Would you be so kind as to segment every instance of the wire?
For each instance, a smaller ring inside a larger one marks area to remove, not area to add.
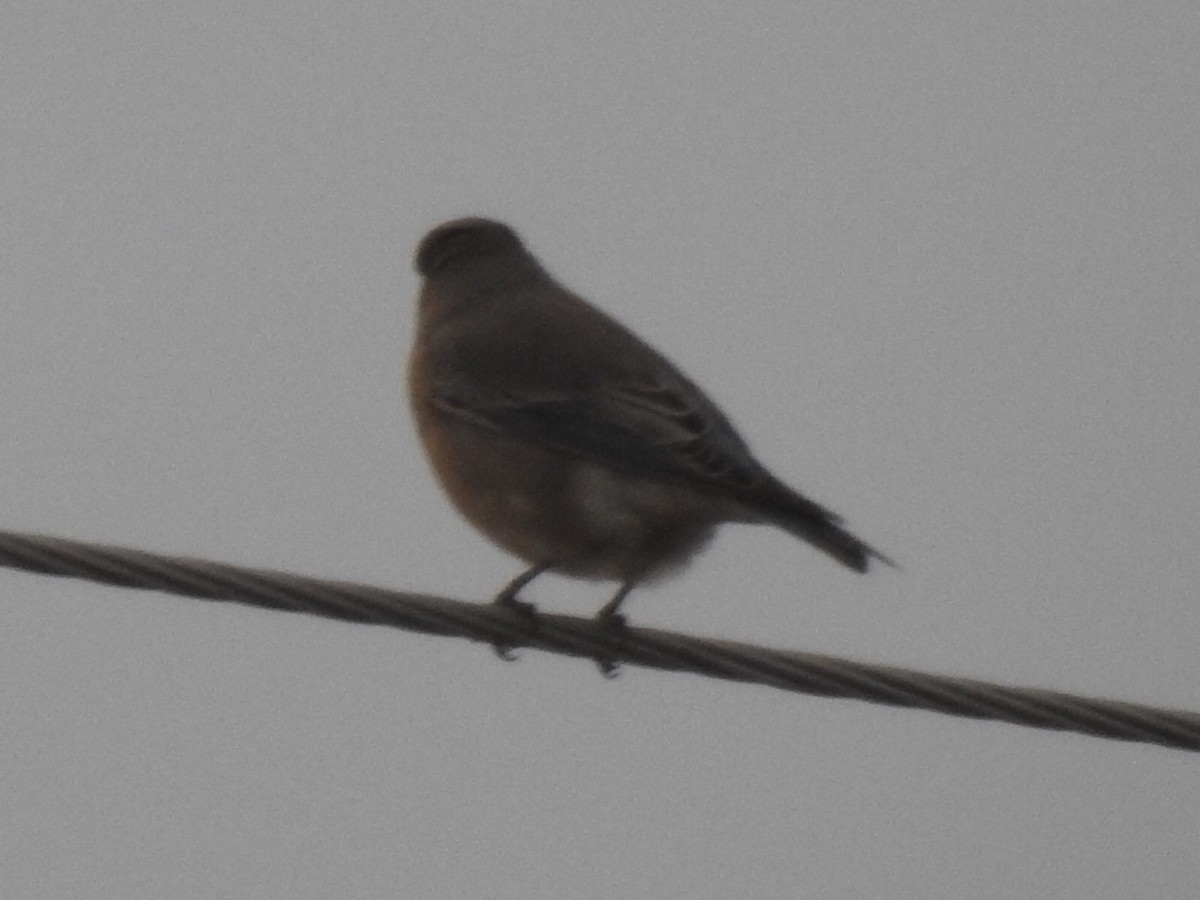
[[[698,674],[822,696],[847,698],[955,715],[1200,751],[1200,714],[934,675],[904,669],[864,664],[816,654],[779,650],[652,629],[607,626],[590,619],[543,613],[532,616],[493,604],[477,604],[350,583],[312,579],[281,572],[240,567],[37,535],[0,532],[0,565],[37,573],[86,579],[109,584],[398,628],[429,634],[463,637],[506,648],[525,647],[598,660],[605,668],[617,663]]]

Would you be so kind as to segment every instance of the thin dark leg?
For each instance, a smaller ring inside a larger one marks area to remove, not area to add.
[[[531,567],[509,582],[494,599],[493,603],[531,613],[535,611],[533,605],[517,600],[517,595],[520,591],[537,577],[551,568],[552,564],[548,562],[541,562]]]
[[[537,629],[537,611],[534,604],[517,599],[517,594],[534,579],[552,567],[549,562],[537,563],[516,577],[494,598],[493,603],[512,610],[527,618],[531,629]],[[516,657],[513,646],[497,643],[492,646],[497,655],[506,661],[513,661]]]
[[[612,598],[600,609],[595,618],[600,622],[615,627],[623,627],[626,619],[619,612],[619,608],[627,596],[636,585],[636,581],[631,580],[622,584]]]
[[[631,580],[622,584],[612,598],[600,609],[595,618],[598,624],[619,633],[623,633],[627,627],[625,616],[619,613],[619,609],[623,601],[636,585],[636,581]],[[615,678],[620,665],[611,659],[598,656],[595,661],[602,674],[607,678]]]

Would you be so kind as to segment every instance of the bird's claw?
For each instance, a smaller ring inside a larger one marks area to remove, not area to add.
[[[525,621],[530,632],[536,630],[537,626],[538,612],[535,604],[516,598],[516,591],[506,589],[493,600],[493,605],[509,609]],[[492,644],[493,650],[499,658],[507,662],[511,662],[519,659],[515,646],[497,642]]]
[[[629,631],[628,621],[624,615],[614,611],[609,611],[607,607],[597,614],[594,620],[598,626],[607,630],[616,638],[624,637]],[[594,661],[603,676],[607,679],[614,679],[618,676],[621,665],[619,661],[604,657],[596,657]]]

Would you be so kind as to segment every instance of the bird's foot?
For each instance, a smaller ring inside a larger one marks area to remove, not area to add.
[[[530,632],[536,631],[538,615],[536,607],[531,603],[518,599],[519,592],[539,575],[551,568],[551,563],[543,562],[534,565],[508,583],[493,600],[493,604],[511,610],[525,620]],[[506,661],[516,660],[515,647],[496,642],[493,647],[498,656]]]
[[[597,626],[606,630],[615,638],[622,639],[626,636],[629,630],[628,619],[616,610],[611,603],[600,610],[594,619]],[[620,661],[601,656],[593,659],[603,676],[607,679],[615,679],[619,673]]]
[[[493,599],[493,604],[513,611],[528,619],[536,619],[538,614],[536,605],[530,602],[518,599],[515,592],[506,589]]]
[[[538,614],[537,607],[532,603],[518,599],[516,595],[520,586],[509,585],[494,598],[493,605],[510,610],[524,621],[529,632],[537,631],[538,623]],[[497,642],[492,645],[495,653],[502,659],[509,662],[514,661],[518,658],[515,646]]]

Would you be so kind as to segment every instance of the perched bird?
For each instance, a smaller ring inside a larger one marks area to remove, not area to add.
[[[672,573],[703,547],[722,522],[770,523],[782,527],[857,572],[865,572],[872,558],[894,566],[890,559],[842,528],[838,516],[786,486],[759,464],[727,418],[703,392],[662,355],[622,325],[554,280],[506,224],[481,218],[463,218],[434,227],[418,245],[414,266],[423,279],[408,378],[410,400],[419,434],[437,478],[459,511],[492,541],[532,565],[499,593],[496,602],[518,607],[517,592],[543,571],[620,583],[619,589],[597,616],[611,622],[633,586]]]

